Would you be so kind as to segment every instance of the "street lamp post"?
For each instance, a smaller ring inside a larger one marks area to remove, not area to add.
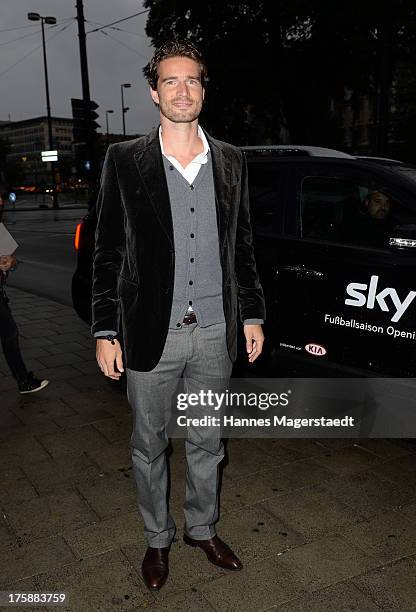
[[[48,16],[43,17],[39,13],[29,12],[28,15],[28,19],[34,21],[41,21],[41,25],[43,49],[44,68],[45,80],[47,115],[48,130],[49,150],[53,150],[52,124],[49,87],[45,37],[44,24],[52,25],[56,25],[56,17]],[[50,162],[52,185],[53,208],[57,208],[59,207],[56,189],[55,180],[54,164]]]
[[[129,107],[125,107],[124,104],[124,88],[130,88],[132,84],[128,83],[126,83],[121,85],[121,93],[122,111],[122,115],[123,135],[127,134],[126,133],[125,118],[125,114],[129,109]]]
[[[108,115],[114,113],[114,110],[107,110],[105,111],[106,119],[106,130],[107,148],[109,145],[109,120]]]

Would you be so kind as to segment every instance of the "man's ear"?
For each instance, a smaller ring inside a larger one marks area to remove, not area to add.
[[[154,89],[150,88],[150,94],[154,103],[157,105],[159,105],[159,98],[157,90],[152,90]]]

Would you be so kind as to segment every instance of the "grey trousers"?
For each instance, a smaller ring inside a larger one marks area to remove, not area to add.
[[[176,532],[175,523],[168,510],[168,469],[165,451],[168,444],[166,425],[171,415],[172,401],[180,378],[183,378],[184,393],[198,393],[202,390],[222,391],[228,383],[232,367],[226,346],[225,323],[217,324],[202,328],[195,323],[176,329],[170,329],[161,359],[155,368],[147,373],[126,369],[128,399],[133,411],[133,430],[131,438],[133,472],[137,487],[139,508],[144,521],[144,532],[149,546],[157,548],[169,546]],[[184,433],[187,465],[186,478],[186,494],[184,506],[185,523],[183,532],[195,539],[209,539],[215,535],[215,523],[218,518],[219,465],[224,456],[224,448],[221,438],[221,427],[201,427],[190,425]],[[186,410],[183,414],[189,417],[218,414],[208,407],[198,406]]]

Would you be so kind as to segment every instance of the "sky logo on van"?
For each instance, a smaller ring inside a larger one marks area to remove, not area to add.
[[[305,350],[309,353],[315,356],[324,356],[327,352],[325,348],[321,345],[314,343],[309,343],[305,346]]]
[[[377,293],[379,277],[375,275],[371,276],[369,285],[362,283],[349,283],[346,288],[346,293],[353,299],[345,298],[345,304],[350,306],[361,307],[365,307],[369,309],[374,309],[377,302],[381,310],[385,312],[395,311],[390,320],[395,323],[400,320],[402,316],[414,299],[416,295],[416,291],[410,291],[403,302],[400,299],[397,292],[394,288],[388,287],[383,289]],[[389,303],[385,303],[387,298],[390,298]]]

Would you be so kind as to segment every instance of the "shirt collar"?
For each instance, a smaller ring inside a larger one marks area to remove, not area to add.
[[[198,135],[201,139],[203,143],[203,151],[194,158],[190,163],[206,163],[208,151],[210,150],[209,144],[203,130],[199,124],[198,127]],[[162,155],[168,159],[174,157],[166,154],[164,149],[162,137],[162,129],[159,125],[159,138]]]

